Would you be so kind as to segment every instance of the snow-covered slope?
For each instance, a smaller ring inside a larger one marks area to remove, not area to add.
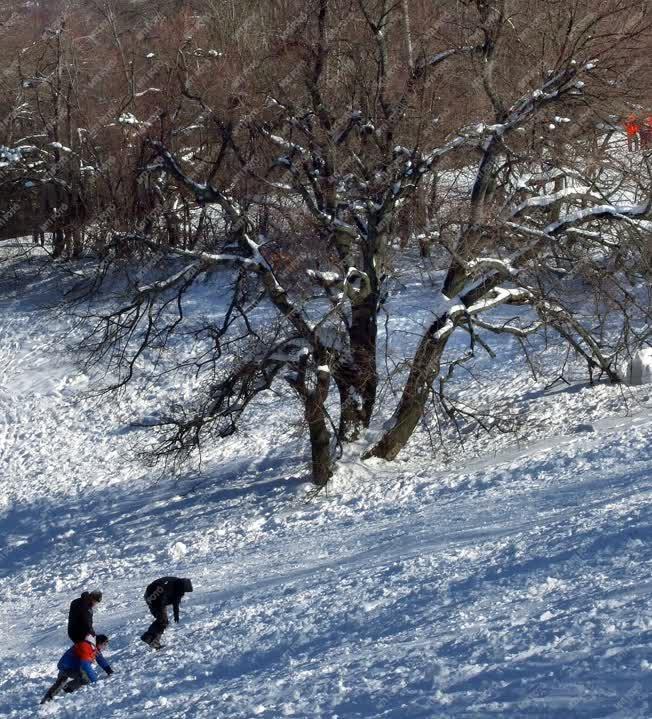
[[[47,314],[19,300],[5,300],[0,307],[0,717],[211,718],[298,717],[307,719],[501,717],[645,719],[652,716],[649,693],[652,677],[651,551],[652,421],[648,385],[632,389],[573,386],[546,392],[518,366],[482,368],[487,404],[512,396],[521,436],[470,436],[446,457],[433,458],[424,435],[417,437],[406,457],[394,463],[344,461],[328,491],[307,502],[304,447],[287,435],[283,406],[262,408],[260,421],[210,454],[202,481],[160,481],[128,460],[132,437],[126,423],[144,396],[126,397],[118,410],[107,401],[79,402],[89,380],[73,371]],[[65,628],[68,602],[86,588],[105,592],[94,624],[113,638],[108,655],[117,673],[93,686],[39,708],[37,702],[56,675],[56,662],[68,645]],[[167,573],[192,577],[196,590],[182,602],[181,623],[168,629],[165,652],[153,653],[137,639],[150,621],[142,596],[148,582]]]

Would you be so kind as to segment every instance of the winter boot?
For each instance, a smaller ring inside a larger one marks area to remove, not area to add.
[[[39,704],[44,704],[48,702],[53,700],[55,696],[59,691],[64,683],[67,681],[67,677],[60,675],[57,679],[55,683],[49,688],[41,700]]]

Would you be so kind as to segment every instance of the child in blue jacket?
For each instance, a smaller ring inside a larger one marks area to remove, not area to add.
[[[95,637],[88,635],[85,640],[76,643],[66,651],[59,661],[57,666],[59,674],[55,682],[46,693],[41,701],[42,704],[53,699],[56,694],[62,689],[68,693],[73,692],[81,686],[86,684],[95,683],[98,677],[93,665],[95,660],[109,676],[114,672],[101,652],[108,646],[109,639],[106,635],[100,634]]]

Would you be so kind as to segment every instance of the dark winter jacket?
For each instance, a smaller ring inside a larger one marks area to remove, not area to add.
[[[98,678],[93,666],[93,661],[96,661],[104,670],[109,675],[114,672],[107,661],[99,650],[89,642],[83,641],[75,644],[66,651],[59,661],[57,667],[61,671],[83,671],[92,683],[96,682]]]
[[[175,621],[179,622],[179,604],[185,593],[193,591],[191,580],[186,578],[168,577],[164,577],[156,580],[147,587],[145,594],[145,600],[151,608],[161,607],[172,605]]]
[[[92,600],[88,592],[83,592],[81,596],[71,602],[69,611],[68,626],[68,634],[71,641],[76,642],[83,641],[88,634],[95,636],[95,632],[93,628],[93,617]]]

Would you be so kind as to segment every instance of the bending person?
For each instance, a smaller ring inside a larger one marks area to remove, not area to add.
[[[161,649],[160,640],[169,623],[167,607],[171,605],[173,610],[174,621],[179,623],[179,608],[180,602],[185,593],[194,591],[190,578],[164,577],[156,580],[147,587],[144,597],[149,609],[155,620],[140,638],[155,649]]]

